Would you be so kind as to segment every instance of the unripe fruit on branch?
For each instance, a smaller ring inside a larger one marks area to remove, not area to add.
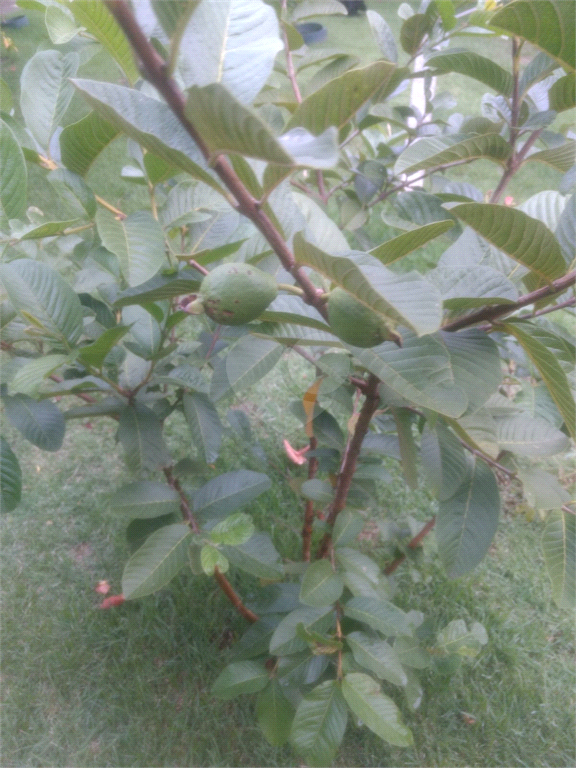
[[[401,346],[401,336],[387,326],[386,321],[379,315],[364,305],[344,289],[338,287],[330,292],[327,303],[327,308],[329,323],[333,333],[346,343],[363,348],[373,347],[390,340]]]
[[[227,263],[215,268],[203,280],[200,286],[199,297],[208,316],[217,323],[223,325],[242,325],[255,319],[266,309],[276,296],[278,291],[276,281],[273,276],[247,263]]]

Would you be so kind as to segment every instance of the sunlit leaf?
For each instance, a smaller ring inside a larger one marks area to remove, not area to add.
[[[83,177],[99,155],[119,134],[119,130],[95,111],[91,111],[90,113],[77,122],[64,127],[59,137],[62,162],[68,169]]]
[[[502,166],[511,154],[510,145],[497,133],[485,133],[487,134],[470,136],[462,135],[425,137],[419,139],[408,146],[400,155],[394,166],[395,174],[413,174],[418,171],[444,166],[449,163],[465,162],[482,158],[492,160]]]

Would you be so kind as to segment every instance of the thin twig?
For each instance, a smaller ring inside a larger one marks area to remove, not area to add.
[[[314,501],[309,499],[306,503],[304,517],[304,521],[302,531],[302,546],[303,560],[309,563],[311,556],[311,539],[313,530],[314,514]],[[308,459],[308,480],[314,479],[318,468],[318,460],[315,456]],[[317,441],[316,437],[312,436],[309,443],[309,450],[314,451],[317,447]]]
[[[214,576],[218,584],[228,599],[236,609],[245,619],[251,623],[255,623],[259,620],[259,616],[246,607],[230,583],[217,567],[215,567]]]
[[[408,543],[407,547],[412,548],[416,548],[429,532],[431,531],[435,524],[436,520],[436,515],[428,521],[417,535]],[[389,575],[395,571],[406,558],[406,554],[402,554],[389,564],[383,571],[385,575]]]
[[[576,271],[572,271],[547,285],[521,297],[516,302],[509,304],[502,304],[486,307],[476,312],[441,326],[443,331],[454,331],[484,322],[492,322],[525,306],[535,303],[540,300],[561,293],[576,283]]]

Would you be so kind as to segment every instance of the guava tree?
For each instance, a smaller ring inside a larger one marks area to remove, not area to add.
[[[257,693],[255,712],[264,737],[275,746],[289,741],[300,759],[311,765],[331,765],[349,723],[361,723],[391,744],[410,746],[413,737],[397,706],[401,696],[415,710],[422,697],[417,670],[478,653],[486,639],[482,625],[453,621],[431,639],[422,630],[423,615],[394,605],[389,576],[434,526],[439,556],[449,576],[459,577],[479,564],[494,538],[500,511],[499,481],[512,478],[521,485],[527,505],[545,516],[544,554],[558,605],[574,605],[575,516],[568,495],[555,476],[532,463],[567,450],[575,435],[572,332],[576,262],[575,137],[562,113],[575,107],[574,3],[555,0],[474,3],[451,0],[381,5],[403,19],[398,42],[383,14],[366,12],[382,57],[365,67],[351,53],[306,45],[295,24],[309,17],[347,12],[336,0],[106,0],[19,0],[21,8],[42,10],[53,47],[38,51],[23,67],[19,104],[2,84],[1,158],[2,404],[5,418],[31,443],[50,452],[60,449],[69,419],[112,419],[134,481],[114,491],[109,502],[127,520],[130,537],[143,541],[125,565],[121,591],[107,605],[145,598],[188,567],[196,579],[213,578],[249,625],[212,689],[221,698]],[[217,474],[224,432],[239,434],[248,454],[253,446],[247,415],[231,405],[279,362],[286,349],[298,353],[315,376],[293,408],[303,424],[297,447],[285,447],[305,475],[297,489],[302,520],[298,553],[276,533],[256,529],[248,504],[272,486],[267,474],[243,467]],[[410,489],[425,481],[434,499],[434,516],[419,530],[398,539],[398,558],[384,565],[361,550],[358,536],[375,513],[378,485],[390,479],[382,463],[396,457]],[[94,192],[87,181],[92,164],[121,135],[128,137],[122,175],[147,190],[147,205],[128,215]],[[457,114],[440,88],[447,72],[478,81],[488,89],[478,115]],[[516,203],[505,194],[513,175],[542,164],[554,168],[559,184]],[[1,470],[3,512],[12,512],[22,495],[19,462],[3,438]],[[190,428],[192,462],[172,458],[163,436],[164,426],[179,418]],[[119,83],[81,78],[82,69],[102,47],[120,68]],[[470,37],[506,37],[510,58],[506,68],[465,46]],[[492,162],[500,173],[492,191],[463,182],[459,167],[479,160]],[[54,216],[39,210],[30,171],[53,189]],[[238,569],[253,577],[258,597],[248,603],[233,585]],[[413,81],[424,82],[424,109],[407,106]],[[71,100],[85,103],[85,116],[71,124],[65,119]],[[198,482],[198,463],[217,467],[212,480]],[[424,259],[409,256],[431,243]]]

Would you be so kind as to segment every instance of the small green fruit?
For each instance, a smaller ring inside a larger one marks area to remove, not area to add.
[[[327,303],[327,309],[330,327],[336,336],[346,343],[359,347],[366,348],[376,346],[387,340],[397,340],[399,336],[388,328],[383,318],[364,305],[344,289],[337,287],[330,293]]]
[[[256,319],[276,297],[278,291],[276,281],[272,275],[266,273],[247,263],[227,263],[215,268],[203,280],[200,287],[200,295],[206,314],[217,323],[223,325],[241,325]]]

